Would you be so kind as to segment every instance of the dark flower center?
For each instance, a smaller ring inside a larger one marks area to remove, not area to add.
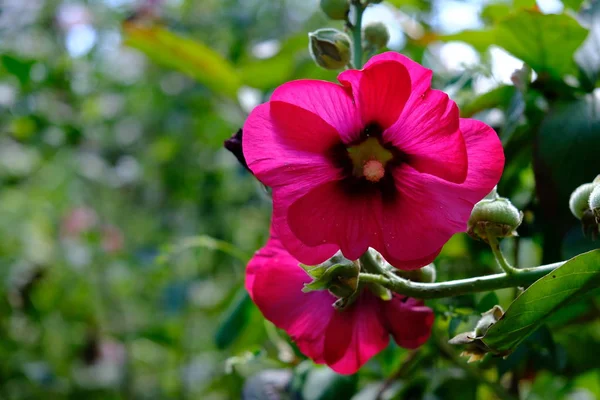
[[[370,123],[363,130],[358,140],[350,144],[339,143],[330,150],[331,158],[335,166],[342,169],[344,177],[341,183],[342,188],[350,195],[356,196],[372,192],[376,190],[380,191],[384,200],[393,200],[397,193],[392,173],[392,169],[406,161],[406,155],[393,146],[382,141],[382,129],[376,123]]]

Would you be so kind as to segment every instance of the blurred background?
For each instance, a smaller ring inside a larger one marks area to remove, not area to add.
[[[264,320],[243,289],[245,263],[267,238],[270,214],[269,195],[222,145],[241,126],[248,112],[282,82],[299,78],[335,80],[337,72],[319,69],[309,57],[307,32],[326,26],[341,28],[343,23],[328,21],[315,0],[1,0],[0,5],[0,399],[151,399],[166,398],[189,399],[445,399],[506,398],[496,382],[502,381],[514,396],[530,399],[600,399],[599,299],[591,296],[575,304],[534,335],[510,359],[486,359],[483,364],[468,365],[445,343],[453,334],[471,327],[477,315],[497,303],[505,305],[515,297],[514,289],[429,303],[438,315],[432,340],[415,355],[392,344],[354,376],[342,377],[306,362],[282,332]],[[573,188],[600,173],[598,161],[600,121],[585,115],[569,120],[581,107],[575,102],[598,98],[593,78],[581,85],[556,84],[538,71],[531,73],[534,89],[527,91],[530,72],[521,61],[484,33],[505,15],[532,2],[394,0],[369,8],[364,19],[385,22],[390,33],[389,48],[408,55],[435,71],[434,86],[446,90],[462,107],[463,114],[485,120],[499,130],[507,151],[507,166],[499,191],[526,212],[520,238],[503,242],[511,259],[521,267],[550,262],[596,247],[569,213],[566,201]],[[458,234],[450,241],[436,263],[440,280],[495,271],[492,254],[480,243]],[[538,12],[581,21],[584,39],[598,19],[582,1],[538,1]],[[535,42],[569,61],[579,45],[537,38]],[[541,27],[541,36],[554,29]],[[515,35],[533,37],[531,31]]]

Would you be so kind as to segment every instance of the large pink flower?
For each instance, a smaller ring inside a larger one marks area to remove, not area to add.
[[[326,364],[338,373],[349,374],[356,372],[364,363],[387,346],[391,335],[398,345],[407,348],[415,348],[423,344],[429,337],[434,318],[433,311],[417,300],[396,295],[389,301],[385,301],[375,296],[368,289],[364,289],[352,305],[342,311],[338,311],[332,305],[337,298],[327,291],[302,292],[303,285],[311,280],[305,271],[298,265],[298,261],[283,248],[280,241],[272,236],[264,248],[260,249],[248,264],[246,278],[246,287],[251,297],[266,318],[280,328],[285,330],[296,343],[301,351],[317,363]]]
[[[286,83],[275,90],[270,101],[255,108],[244,125],[243,150],[248,166],[259,179],[273,190],[273,224],[286,249],[303,263],[315,265],[326,260],[339,250],[349,259],[356,259],[370,247],[375,248],[394,266],[404,269],[418,268],[431,262],[454,233],[465,231],[472,207],[496,185],[501,175],[504,159],[502,147],[494,130],[480,121],[460,118],[456,104],[443,92],[431,89],[431,71],[397,53],[388,52],[371,58],[363,70],[346,70],[338,76],[341,85],[318,80],[302,80]]]

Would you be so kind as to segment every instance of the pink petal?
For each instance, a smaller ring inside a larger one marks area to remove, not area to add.
[[[339,85],[330,82],[315,80],[298,80],[283,84],[274,91],[271,97],[271,101],[283,102],[295,105],[312,113],[318,116],[329,125],[335,128],[343,141],[347,143],[351,142],[357,138],[363,128],[359,113],[358,113],[353,99],[350,93],[346,89]],[[306,125],[300,118],[296,123],[302,121],[302,126]]]
[[[253,297],[253,287],[256,274],[259,269],[270,263],[293,264],[294,262],[297,266],[296,260],[293,260],[289,254],[282,245],[276,234],[274,233],[272,227],[270,236],[266,244],[253,255],[246,268],[246,272],[245,287],[252,299]]]
[[[386,327],[392,335],[397,344],[402,347],[412,349],[418,347],[426,342],[430,335],[434,320],[434,312],[429,308],[424,306],[422,302],[411,298],[404,298],[399,295],[395,295],[391,301],[384,301],[380,300],[380,309],[385,322]]]
[[[300,107],[288,103],[277,101],[270,101],[270,109],[273,125],[276,129],[277,138],[282,145],[286,145],[293,149],[316,153],[324,153],[340,142],[341,140],[336,130],[317,115]]]
[[[383,129],[392,125],[399,117],[411,93],[411,82],[409,74],[404,65],[395,61],[383,61],[371,65],[362,71],[350,70],[340,73],[338,78],[342,83],[351,87],[359,108],[363,124],[363,127],[374,122]]]
[[[397,122],[383,133],[384,141],[391,143],[403,153],[407,155],[411,166],[421,172],[431,174],[456,183],[461,183],[466,179],[468,165],[466,148],[463,137],[459,128],[459,110],[455,103],[443,92],[436,90],[429,90],[414,100],[410,108],[406,107]]]
[[[480,121],[465,119],[460,119],[460,126],[466,143],[469,165],[467,179],[461,184],[452,183],[432,175],[421,173],[408,165],[404,165],[393,172],[399,194],[395,202],[387,202],[383,204],[383,222],[382,227],[384,240],[386,247],[383,251],[379,249],[387,260],[398,269],[415,269],[415,259],[428,260],[432,255],[440,250],[453,234],[466,230],[466,224],[474,204],[490,192],[500,179],[504,163],[504,158],[502,146],[494,130]]]
[[[287,221],[292,232],[300,241],[309,246],[317,246],[325,244],[337,244],[346,258],[356,259],[365,252],[373,241],[372,237],[381,234],[375,215],[381,215],[381,201],[378,193],[350,193],[338,182],[329,182],[313,189],[307,194],[301,197],[290,206],[287,215]],[[292,252],[301,261],[311,256],[309,254]]]
[[[460,129],[463,135],[467,149],[469,167],[466,181],[462,184],[458,185],[452,185],[464,189],[461,195],[470,200],[474,204],[479,201],[488,194],[499,181],[503,171],[505,159],[502,145],[496,133],[491,127],[480,121],[472,119],[460,118]]]
[[[411,83],[411,98],[416,98],[431,88],[432,71],[424,67],[418,63],[403,55],[393,51],[389,51],[372,57],[364,66],[365,69],[377,63],[388,61],[396,62],[402,64],[407,70],[409,74]]]
[[[327,326],[335,311],[332,305],[337,299],[327,291],[322,291],[306,293],[302,292],[303,284],[312,281],[295,259],[283,250],[277,240],[270,240],[268,244],[251,260],[247,274],[254,277],[247,276],[246,287],[250,286],[251,297],[266,318],[280,328],[285,330],[296,343],[303,353],[317,362],[323,362],[323,343]]]
[[[247,119],[243,128],[243,152],[249,167],[261,182],[274,188],[283,185],[297,185],[303,187],[311,187],[312,179],[316,180],[315,184],[330,180],[337,179],[339,172],[332,166],[331,161],[323,154],[313,152],[326,145],[331,141],[331,132],[321,130],[321,135],[311,131],[317,141],[323,140],[322,144],[300,145],[303,137],[300,129],[285,131],[276,126],[271,114],[271,104],[265,103],[255,108]],[[291,117],[303,114],[311,114],[295,107]],[[329,127],[324,123],[320,123],[319,128]],[[308,125],[307,130],[312,129]]]
[[[389,333],[385,328],[378,312],[378,300],[371,294],[364,291],[350,308],[340,312],[335,312],[325,333],[324,352],[325,362],[335,371],[341,374],[353,374],[372,357],[384,349],[389,342]]]

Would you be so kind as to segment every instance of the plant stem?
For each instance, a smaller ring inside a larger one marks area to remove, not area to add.
[[[352,29],[353,49],[352,53],[353,61],[353,67],[356,69],[361,69],[363,56],[362,51],[362,19],[365,6],[361,4],[360,0],[353,0],[351,3],[354,9],[355,21],[352,25],[351,31]]]
[[[377,283],[397,293],[415,298],[426,299],[442,298],[512,287],[527,286],[561,266],[565,262],[560,262],[532,268],[519,269],[510,274],[504,273],[470,278],[436,283],[423,283],[410,281],[396,276],[390,273],[384,275],[369,273],[359,273],[359,279],[363,282]],[[370,264],[369,270],[373,270],[377,267],[371,264],[377,264],[371,254],[367,252],[361,258],[361,262]]]
[[[510,275],[518,272],[519,270],[511,266],[506,259],[500,249],[500,245],[498,240],[492,233],[488,231],[487,239],[491,249],[498,263],[505,273]]]

